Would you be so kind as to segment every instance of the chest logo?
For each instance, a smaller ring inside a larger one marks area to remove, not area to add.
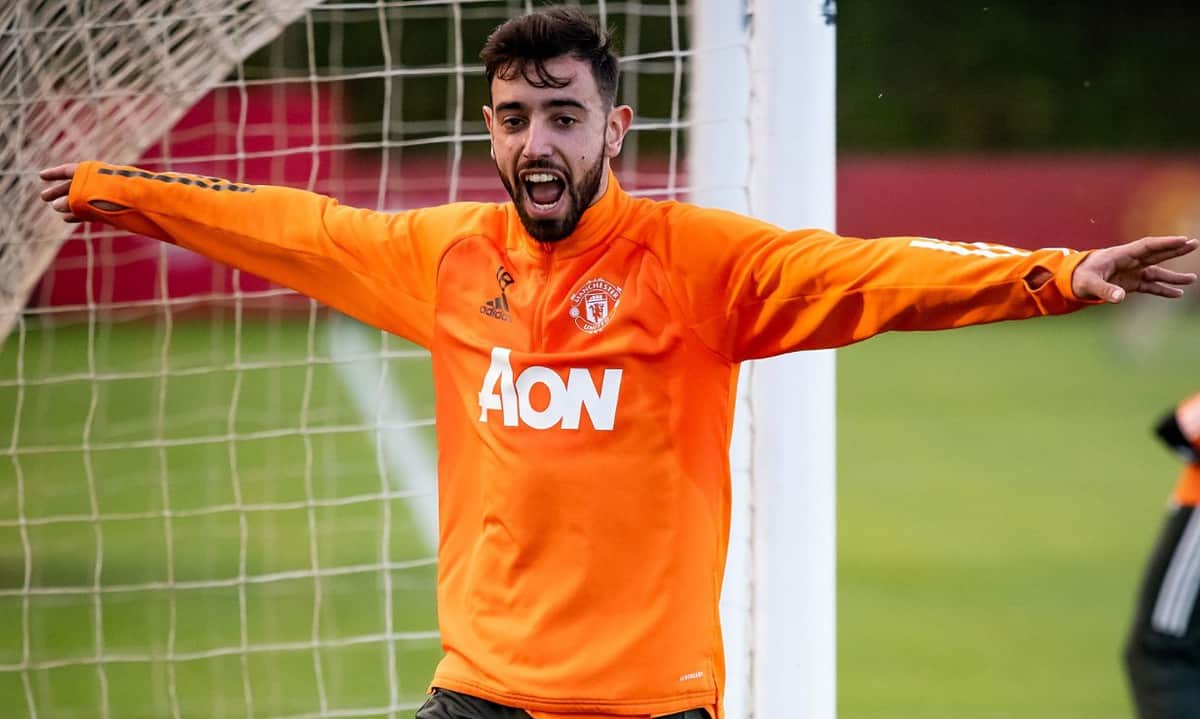
[[[582,416],[586,416],[596,431],[611,431],[614,427],[623,370],[614,368],[604,369],[598,386],[592,371],[586,368],[568,368],[565,380],[558,370],[533,364],[516,373],[512,366],[510,348],[494,347],[491,353],[491,361],[478,394],[478,403],[481,409],[478,421],[488,424],[490,412],[499,412],[504,427],[515,427],[523,424],[536,430],[545,430],[557,427],[567,430],[580,430]]]
[[[511,322],[510,306],[506,294],[506,289],[515,282],[514,278],[503,266],[499,266],[495,274],[500,294],[481,305],[479,311],[483,315],[507,322]]]
[[[596,278],[588,281],[570,297],[571,307],[568,313],[579,329],[590,334],[598,333],[608,325],[618,306],[623,289],[602,278]]]

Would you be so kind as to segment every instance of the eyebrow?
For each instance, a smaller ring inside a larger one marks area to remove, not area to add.
[[[582,110],[587,110],[586,106],[582,103],[572,98],[553,98],[542,103],[542,107],[547,108],[573,107]],[[495,109],[495,112],[499,113],[507,111],[520,111],[526,109],[526,105],[518,101],[509,101],[498,104]]]

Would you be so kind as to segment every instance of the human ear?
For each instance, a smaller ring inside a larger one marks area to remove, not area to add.
[[[633,116],[633,109],[627,105],[621,105],[613,108],[609,113],[606,121],[605,144],[605,157],[612,158],[618,156],[621,150],[625,136],[631,128]]]
[[[492,159],[495,160],[495,153],[494,144],[491,139],[492,130],[494,115],[492,108],[486,105],[482,106],[482,113],[489,136],[489,153]]]

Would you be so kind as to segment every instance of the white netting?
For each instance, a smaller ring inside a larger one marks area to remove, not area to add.
[[[130,2],[79,2],[72,0],[8,3],[0,12],[0,137],[0,193],[20,201],[0,206],[0,224],[7,232],[0,252],[0,340],[6,336],[31,287],[53,257],[64,233],[38,205],[36,194],[22,190],[45,163],[66,158],[92,157],[99,151],[117,161],[134,160],[234,66],[296,19],[314,0],[243,0],[236,2],[188,2],[184,0],[161,0]]]
[[[396,716],[418,705],[439,652],[434,602],[432,397],[425,352],[334,315],[293,294],[165,245],[96,226],[70,233],[36,197],[38,168],[70,160],[96,158],[254,182],[306,187],[352,204],[391,210],[458,199],[503,199],[488,153],[479,108],[487,97],[475,54],[494,25],[530,6],[525,0],[307,3],[293,1],[19,1],[0,8],[0,186],[4,194],[0,265],[0,364],[0,628],[0,704],[6,717]],[[621,97],[639,112],[618,169],[627,188],[666,197],[681,192],[687,23],[682,2],[635,0],[587,6],[616,29],[624,51]]]

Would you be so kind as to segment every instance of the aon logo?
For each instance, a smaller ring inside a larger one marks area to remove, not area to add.
[[[510,360],[511,349],[498,347],[492,350],[491,363],[483,381],[478,397],[481,410],[479,422],[488,422],[489,411],[501,411],[504,426],[518,426],[519,421],[535,429],[548,429],[560,424],[563,429],[579,429],[581,414],[585,412],[596,430],[612,430],[615,420],[622,369],[605,369],[600,387],[596,387],[588,369],[570,368],[565,383],[559,374],[550,368],[539,366],[526,367],[515,379]],[[541,383],[548,392],[550,402],[543,408],[535,408],[529,398],[533,388]]]

